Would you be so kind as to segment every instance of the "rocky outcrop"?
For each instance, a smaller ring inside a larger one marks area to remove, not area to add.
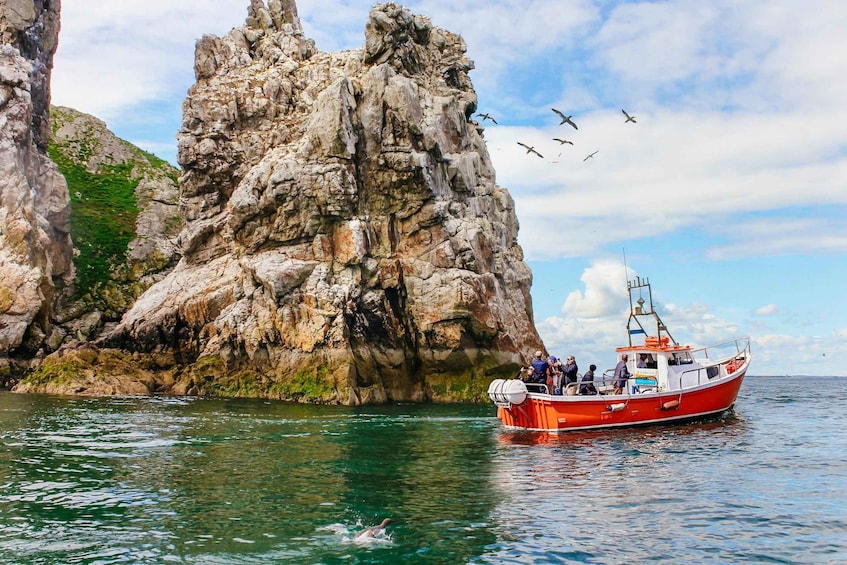
[[[49,80],[59,29],[59,2],[46,0],[0,0],[0,174],[0,360],[2,372],[9,371],[9,357],[32,355],[51,331],[50,316],[55,284],[72,278],[72,251],[69,229],[68,192],[64,178],[45,153],[49,138]]]
[[[50,121],[52,136],[48,152],[67,180],[72,214],[71,231],[75,252],[76,278],[56,303],[53,318],[59,325],[54,327],[47,348],[83,342],[95,337],[104,324],[118,321],[142,292],[161,279],[177,262],[180,256],[176,239],[184,224],[178,209],[178,169],[114,135],[101,120],[69,108],[52,107]]]
[[[251,0],[246,25],[234,29],[225,37],[205,36],[197,42],[195,62],[196,81],[183,105],[183,124],[178,136],[182,174],[180,204],[186,223],[180,237],[183,256],[176,268],[142,295],[114,330],[85,352],[62,351],[47,362],[73,392],[115,392],[102,359],[120,359],[128,384],[179,394],[227,394],[355,404],[396,400],[472,400],[483,395],[492,377],[512,374],[526,353],[542,345],[533,324],[530,294],[531,276],[517,241],[518,226],[511,196],[497,184],[480,125],[471,119],[477,105],[463,39],[394,4],[378,4],[369,15],[363,49],[334,53],[321,53],[303,33],[293,0]],[[47,367],[20,390],[43,390],[51,370]]]

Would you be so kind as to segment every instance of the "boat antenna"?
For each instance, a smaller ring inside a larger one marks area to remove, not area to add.
[[[622,248],[623,257],[623,261],[625,269],[625,282],[629,283],[628,274],[628,270],[626,258],[625,248]]]

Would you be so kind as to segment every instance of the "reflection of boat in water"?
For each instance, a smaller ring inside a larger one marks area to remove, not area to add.
[[[720,414],[732,407],[751,361],[750,340],[745,337],[698,349],[678,344],[654,310],[649,280],[638,277],[628,283],[630,298],[630,313],[627,325],[629,345],[615,349],[621,358],[626,354],[629,377],[623,387],[616,391],[613,370],[608,370],[594,383],[597,394],[578,394],[578,383],[570,384],[563,395],[551,395],[546,384],[526,382],[520,379],[496,379],[489,386],[488,395],[498,408],[497,416],[507,428],[551,432],[643,425],[696,419]],[[645,335],[643,344],[633,345],[633,335]],[[649,304],[639,295],[646,291]],[[651,336],[647,334],[648,328],[656,334]],[[640,297],[633,303],[636,291]]]

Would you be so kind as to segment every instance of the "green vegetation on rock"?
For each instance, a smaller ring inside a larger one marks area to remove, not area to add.
[[[75,258],[77,281],[77,296],[101,289],[112,277],[112,273],[124,267],[128,246],[135,236],[135,223],[138,213],[135,189],[140,179],[132,177],[133,164],[103,165],[97,174],[93,174],[67,157],[56,146],[50,145],[49,154],[67,180],[70,195],[71,211],[71,236],[75,246],[79,251]]]
[[[173,186],[174,206],[179,170],[163,160],[114,136],[100,120],[68,108],[51,107],[52,139],[48,147],[48,153],[66,179],[70,198],[70,221],[76,276],[71,308],[75,313],[99,309],[107,319],[118,319],[147,287],[138,282],[143,276],[167,267],[174,259],[152,250],[142,259],[130,260],[128,253],[130,243],[139,238],[148,238],[150,234],[138,235],[136,224],[140,211],[149,205],[153,196],[150,186]],[[166,233],[160,237],[174,236],[181,228],[181,218],[175,216],[166,220]]]

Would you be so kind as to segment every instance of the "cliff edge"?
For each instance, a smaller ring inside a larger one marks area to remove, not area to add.
[[[73,276],[68,190],[64,178],[46,154],[50,134],[49,127],[50,75],[59,32],[59,3],[42,0],[1,0],[0,5],[0,381],[5,381],[16,365],[28,365],[30,357],[36,355],[51,329],[52,303],[56,288],[70,282]]]
[[[183,105],[183,123],[179,133],[180,209],[186,224],[179,237],[183,257],[174,269],[140,296],[118,325],[93,346],[58,352],[18,389],[83,392],[151,392],[251,396],[355,404],[402,400],[479,400],[491,379],[513,374],[526,353],[542,346],[532,320],[531,276],[517,241],[518,225],[511,196],[497,184],[480,125],[472,120],[477,101],[468,73],[471,68],[462,38],[432,25],[430,20],[392,3],[375,5],[366,24],[363,49],[323,54],[304,35],[293,0],[251,1],[245,26],[234,28],[226,37],[205,36],[196,43],[195,82]],[[64,384],[44,385],[51,370]]]

